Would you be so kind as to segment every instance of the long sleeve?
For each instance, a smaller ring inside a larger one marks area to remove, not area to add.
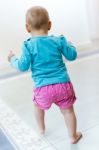
[[[18,70],[24,72],[22,71],[27,71],[29,69],[31,61],[31,56],[29,50],[28,51],[25,41],[22,48],[22,54],[20,58],[19,59],[14,56],[12,57],[10,62],[12,66],[13,67],[17,69]]]
[[[76,49],[72,44],[68,43],[64,37],[65,36],[61,36],[61,51],[65,58],[68,60],[72,61],[76,59],[77,55]]]

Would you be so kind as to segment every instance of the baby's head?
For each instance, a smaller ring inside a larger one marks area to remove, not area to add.
[[[31,32],[36,31],[40,31],[41,30],[45,32],[49,32],[47,31],[50,30],[51,26],[51,23],[49,19],[49,15],[46,9],[40,6],[35,6],[33,7],[32,7],[27,11],[26,16],[26,27],[27,31],[31,33]]]

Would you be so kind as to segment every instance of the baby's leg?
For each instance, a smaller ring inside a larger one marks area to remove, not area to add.
[[[77,143],[80,138],[81,138],[82,134],[80,132],[76,132],[77,123],[75,113],[73,107],[71,107],[67,109],[60,109],[64,117],[65,121],[65,123],[66,123],[70,138],[72,144],[73,144]]]
[[[39,128],[40,132],[40,134],[44,134],[45,130],[45,123],[44,118],[45,114],[44,110],[40,109],[38,106],[34,105],[35,115]]]

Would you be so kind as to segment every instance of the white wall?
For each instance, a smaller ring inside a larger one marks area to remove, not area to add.
[[[56,34],[58,35],[63,34],[68,37],[68,39],[73,41],[75,44],[76,45],[82,45],[87,43],[90,42],[90,36],[88,26],[88,21],[86,9],[86,0],[12,0],[6,1],[8,0],[3,0],[1,1],[0,2],[0,59],[6,59],[7,54],[9,50],[15,50],[15,52],[19,53],[20,49],[22,43],[28,35],[25,30],[25,26],[24,28],[25,22],[25,13],[27,9],[33,5],[40,5],[46,7],[48,10],[53,24],[52,29],[50,33],[52,34]]]
[[[99,0],[87,0],[87,5],[88,15],[89,25],[90,35],[91,39],[95,39],[99,38]]]

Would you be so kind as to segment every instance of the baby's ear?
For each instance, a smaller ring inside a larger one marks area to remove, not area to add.
[[[50,20],[48,23],[48,30],[52,29],[51,28],[51,26],[52,24]]]
[[[26,25],[26,29],[29,34],[31,32],[30,27],[27,23]]]

